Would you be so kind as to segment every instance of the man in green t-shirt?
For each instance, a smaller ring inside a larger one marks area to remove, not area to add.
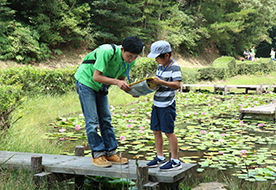
[[[99,167],[108,167],[114,164],[125,164],[129,161],[125,158],[120,158],[116,153],[117,145],[117,141],[115,136],[114,129],[111,123],[111,116],[107,94],[109,85],[116,85],[121,89],[128,92],[131,88],[125,80],[126,76],[130,83],[129,75],[129,71],[135,63],[136,59],[143,49],[143,43],[139,38],[132,36],[124,38],[122,45],[119,46],[111,44],[105,44],[100,46],[86,56],[75,74],[76,81],[75,85],[78,93],[83,113],[85,118],[87,138],[92,154],[92,164]],[[97,133],[99,128],[101,136]]]

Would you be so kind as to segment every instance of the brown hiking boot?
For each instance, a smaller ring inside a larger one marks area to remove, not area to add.
[[[105,156],[101,156],[97,158],[93,158],[92,156],[92,165],[99,167],[108,167],[112,166],[112,163],[107,160]]]
[[[117,165],[127,164],[128,163],[128,159],[126,158],[121,158],[116,154],[109,157],[106,157],[107,161],[108,161],[113,164],[119,164]]]

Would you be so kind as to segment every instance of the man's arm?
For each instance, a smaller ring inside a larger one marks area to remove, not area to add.
[[[120,80],[125,80],[125,77],[124,77],[120,75],[118,78]]]
[[[97,82],[110,85],[116,85],[121,89],[125,91],[128,91],[132,88],[125,82],[127,81],[121,80],[121,76],[119,77],[120,79],[115,79],[107,77],[102,75],[102,72],[98,71],[100,70],[95,69],[93,77],[93,79],[96,83]]]

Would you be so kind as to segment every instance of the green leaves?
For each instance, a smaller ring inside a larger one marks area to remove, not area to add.
[[[0,85],[0,135],[2,132],[6,132],[4,130],[8,129],[11,123],[10,118],[12,111],[20,105],[24,99],[23,96],[23,92],[21,89],[20,85]],[[20,118],[15,118],[15,121],[19,119]]]

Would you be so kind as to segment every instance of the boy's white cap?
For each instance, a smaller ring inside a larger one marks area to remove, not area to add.
[[[155,58],[159,56],[161,54],[172,52],[170,51],[172,50],[170,45],[167,41],[163,41],[161,40],[159,41],[154,42],[151,46],[151,52],[146,56],[149,58]]]

